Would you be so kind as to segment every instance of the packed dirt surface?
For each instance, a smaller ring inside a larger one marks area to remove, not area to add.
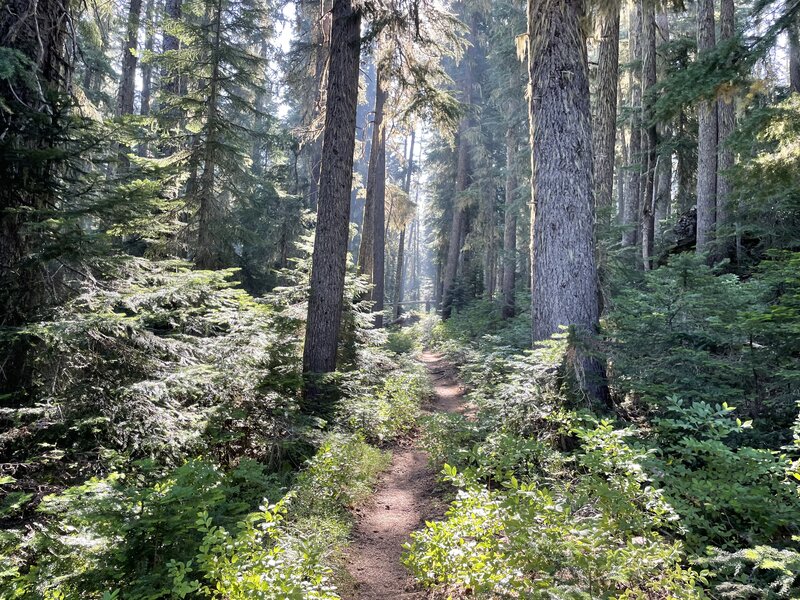
[[[376,492],[367,504],[355,510],[356,522],[353,542],[347,553],[347,569],[353,579],[353,590],[344,596],[351,600],[421,599],[426,597],[425,593],[415,589],[409,573],[401,563],[402,547],[409,539],[410,534],[423,526],[425,521],[441,517],[446,507],[436,493],[436,475],[427,463],[427,455],[416,447],[413,441],[408,446],[394,448],[391,466],[381,477]],[[463,390],[455,378],[455,371],[441,356],[425,351],[419,359],[427,368],[433,384],[435,395],[431,404],[425,407],[427,411],[464,413]]]

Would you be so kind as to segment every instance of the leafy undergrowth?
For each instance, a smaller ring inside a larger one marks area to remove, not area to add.
[[[685,256],[651,274],[640,289],[621,299],[605,324],[604,351],[611,357],[610,382],[615,402],[615,412],[601,415],[576,393],[567,336],[561,335],[533,351],[520,350],[520,329],[527,327],[525,315],[506,325],[485,317],[486,306],[469,307],[446,323],[421,324],[424,336],[456,362],[479,412],[474,422],[459,416],[437,415],[425,421],[423,440],[434,462],[458,491],[444,520],[428,523],[409,543],[405,561],[420,583],[453,596],[549,598],[800,598],[800,497],[798,493],[797,430],[795,385],[800,369],[794,341],[784,335],[800,328],[798,278],[789,274],[794,256],[783,256],[745,283],[730,276],[719,277]],[[490,324],[488,334],[480,335],[480,322]],[[739,398],[739,409],[725,402]],[[794,435],[795,443],[780,447]]]
[[[394,348],[385,335],[367,330],[372,317],[352,301],[345,306],[349,329],[342,348],[344,369],[332,377],[339,395],[338,411],[325,422],[300,413],[300,346],[305,285],[301,269],[298,283],[256,300],[235,285],[233,272],[194,271],[181,264],[142,262],[113,285],[89,288],[52,320],[13,334],[31,347],[30,382],[23,395],[3,399],[6,430],[0,443],[7,474],[0,481],[3,497],[0,518],[0,598],[62,599],[253,598],[336,599],[342,549],[351,528],[349,508],[366,497],[391,456],[379,445],[409,433],[428,388],[425,373],[408,355],[414,344]],[[348,278],[348,298],[357,298],[365,286],[359,279]]]

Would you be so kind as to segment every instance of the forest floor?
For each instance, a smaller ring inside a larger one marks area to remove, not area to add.
[[[353,541],[348,550],[346,559],[347,569],[353,580],[352,591],[343,595],[349,600],[420,599],[427,597],[425,593],[415,589],[411,577],[401,562],[404,544],[410,540],[410,534],[424,525],[425,521],[443,517],[446,506],[437,488],[436,473],[429,464],[427,454],[419,449],[415,440],[410,439],[394,448],[391,465],[380,478],[376,492],[367,503],[355,509],[356,522]],[[455,369],[442,356],[426,351],[420,357],[420,361],[426,366],[434,388],[434,399],[422,409],[428,412],[445,412],[466,414],[468,407],[463,401],[464,390],[456,379]]]

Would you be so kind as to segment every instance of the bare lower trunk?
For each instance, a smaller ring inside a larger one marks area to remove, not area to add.
[[[618,168],[616,176],[617,190],[617,211],[615,223],[621,226],[624,222],[625,209],[626,179],[626,173],[622,168]],[[621,165],[628,165],[629,159],[627,137],[624,128],[620,132],[620,145]]]
[[[532,333],[534,341],[547,339],[563,326],[571,326],[580,338],[593,336],[598,322],[598,287],[594,240],[594,208],[592,198],[591,114],[589,100],[588,67],[585,38],[583,33],[584,3],[580,0],[528,0],[530,86],[529,109],[532,155]],[[585,391],[595,400],[605,397],[603,372],[599,362],[576,347],[580,370],[587,378],[581,382]]]
[[[406,226],[404,225],[401,230],[398,243],[397,261],[395,279],[395,297],[393,310],[394,320],[399,319],[401,312],[401,303],[403,302],[404,286],[405,248]],[[409,144],[410,148],[408,154],[405,176],[404,190],[408,196],[410,194],[411,180],[414,167],[415,136],[415,130],[412,128]],[[413,233],[413,224],[412,226],[412,235]]]
[[[143,63],[141,67],[142,89],[140,107],[140,114],[144,116],[149,115],[151,111],[152,91],[152,65],[149,61]],[[147,53],[152,53],[155,46],[154,0],[148,0],[145,11],[145,43],[144,48]]]
[[[732,245],[726,239],[730,239],[727,230],[731,224],[729,218],[730,197],[732,192],[732,187],[729,181],[727,171],[734,166],[734,155],[727,143],[735,128],[735,109],[733,97],[721,97],[717,103],[718,117],[718,155],[716,191],[716,236],[720,243],[720,252],[723,257],[728,255]],[[735,8],[733,0],[720,0],[720,38],[722,42],[732,39],[735,33]]]
[[[316,234],[313,255],[303,360],[303,371],[312,375],[335,371],[338,340],[342,310],[347,256],[350,198],[354,150],[360,50],[360,13],[354,9],[353,0],[333,0],[332,29],[320,176],[320,195],[318,204]],[[311,378],[306,390],[306,401],[312,411],[324,410],[325,406],[320,406],[321,399]]]
[[[659,239],[663,229],[662,222],[670,216],[672,197],[672,153],[665,150],[659,152],[656,195],[654,211],[655,211],[655,239]],[[670,42],[669,20],[666,11],[663,10],[656,15],[657,43],[658,47]],[[672,136],[672,125],[668,122],[660,125],[660,139],[669,141]],[[662,77],[666,76],[669,66],[666,58],[661,55],[657,55],[657,68]]]
[[[446,262],[444,268],[442,287],[442,316],[444,320],[451,316],[454,289],[461,251],[461,242],[465,226],[465,210],[462,204],[461,194],[466,190],[468,173],[468,145],[465,132],[466,126],[466,120],[462,120],[461,131],[459,135],[457,171],[453,211]]]
[[[672,174],[672,156],[668,153],[662,153],[658,161],[657,185],[655,207],[656,233],[656,239],[658,239],[663,226],[659,224],[670,217]],[[662,131],[662,135],[667,136],[667,129]]]
[[[163,92],[168,96],[174,97],[180,95],[180,80],[181,74],[179,70],[173,71],[165,69],[161,72],[160,79],[160,86]],[[182,0],[165,0],[165,17],[169,22],[174,23],[180,21],[182,10]],[[165,31],[163,37],[163,44],[162,48],[165,53],[170,52],[174,52],[180,49],[180,41],[176,36],[169,34]],[[175,127],[180,119],[180,110],[174,107],[169,110],[167,117],[169,122],[168,126]],[[171,143],[166,143],[163,149],[164,155],[170,155],[176,151],[175,145]]]
[[[494,295],[495,273],[496,243],[495,236],[496,232],[494,219],[495,205],[495,192],[493,187],[488,189],[484,195],[486,199],[485,216],[485,236],[484,241],[485,247],[483,263],[483,290],[484,298],[488,300],[492,300]]]
[[[597,96],[595,118],[593,125],[593,156],[595,199],[598,214],[607,224],[611,221],[616,131],[619,59],[620,5],[614,1],[606,10],[600,12],[600,39],[597,74]]]
[[[641,110],[642,99],[641,92],[641,1],[637,1],[635,7],[629,11],[629,62],[632,64],[629,75],[630,103],[630,139],[628,149],[628,178],[625,193],[625,204],[623,214],[623,222],[624,230],[622,238],[622,246],[627,247],[635,246],[639,240],[638,236],[641,188],[641,180],[640,175],[642,163]]]
[[[222,11],[221,0],[217,0],[213,21],[211,21],[211,31],[214,36],[214,50],[212,54],[215,58],[209,82],[209,96],[207,102],[207,133],[203,155],[203,168],[199,184],[198,234],[195,263],[200,269],[218,269],[224,267],[219,230],[221,215],[219,200],[215,186],[215,175],[216,161],[215,150],[217,146],[216,132],[218,119],[219,88],[221,75],[220,70],[219,52],[222,29]]]
[[[361,242],[359,247],[358,264],[358,273],[367,275],[374,284],[373,272],[374,268],[374,241],[376,229],[375,211],[379,192],[381,197],[380,202],[384,201],[385,193],[381,193],[381,189],[385,190],[385,136],[383,126],[384,111],[387,94],[381,79],[381,74],[378,74],[374,110],[374,116],[372,128],[372,140],[369,159],[366,194],[362,224]]]
[[[117,116],[132,114],[134,104],[136,67],[138,58],[137,49],[142,0],[130,0],[128,18],[125,38],[122,49],[121,72],[116,111]]]
[[[400,234],[398,244],[397,261],[395,279],[395,299],[393,309],[393,313],[394,319],[399,319],[401,312],[401,304],[403,300],[403,286],[404,282],[403,275],[404,261],[405,245],[406,227],[402,227]]]
[[[502,299],[501,315],[503,319],[508,319],[514,316],[515,310],[516,242],[516,232],[517,208],[514,204],[516,185],[516,179],[514,169],[514,159],[517,149],[517,145],[513,128],[509,128],[506,135],[506,166],[504,231],[503,240]]]
[[[696,253],[701,254],[709,251],[714,237],[716,218],[717,140],[717,111],[716,100],[702,100],[698,107],[698,156],[697,179],[697,197],[696,202],[697,210]],[[697,36],[698,54],[702,56],[715,48],[714,0],[698,0],[697,11]]]
[[[377,96],[383,98],[380,102],[380,112],[376,111],[375,121],[373,127],[378,131],[377,146],[373,145],[372,153],[376,153],[375,171],[372,180],[373,213],[372,236],[372,292],[373,310],[375,314],[375,327],[380,329],[383,325],[383,317],[385,286],[385,232],[386,222],[385,199],[386,167],[386,129],[384,123],[383,107],[386,99],[385,81],[382,74],[378,72],[378,87]],[[370,186],[368,182],[367,196],[370,196]]]
[[[641,222],[642,260],[644,269],[649,270],[651,266],[651,258],[654,244],[655,228],[655,182],[657,162],[657,134],[655,120],[652,109],[653,98],[649,95],[656,86],[656,34],[655,7],[652,2],[643,2],[642,38],[642,55],[643,85],[644,97],[642,114],[643,118],[643,134],[642,139],[645,144],[643,159],[646,165],[644,173],[645,183],[642,198]]]
[[[791,92],[800,93],[800,27],[796,24],[788,28],[789,42],[789,84]]]

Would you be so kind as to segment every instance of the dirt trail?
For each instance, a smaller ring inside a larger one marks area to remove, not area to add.
[[[410,533],[422,527],[425,521],[442,516],[445,508],[436,493],[436,479],[434,471],[428,466],[427,455],[412,443],[407,447],[395,447],[391,466],[381,477],[377,490],[368,504],[356,509],[356,523],[353,542],[348,550],[347,568],[354,581],[352,592],[344,596],[350,600],[368,600],[425,598],[425,593],[414,590],[410,575],[401,563],[402,545],[409,540]],[[464,412],[463,390],[455,378],[455,371],[441,356],[425,351],[419,359],[427,368],[434,387],[435,396],[432,403],[424,408],[432,412]]]

